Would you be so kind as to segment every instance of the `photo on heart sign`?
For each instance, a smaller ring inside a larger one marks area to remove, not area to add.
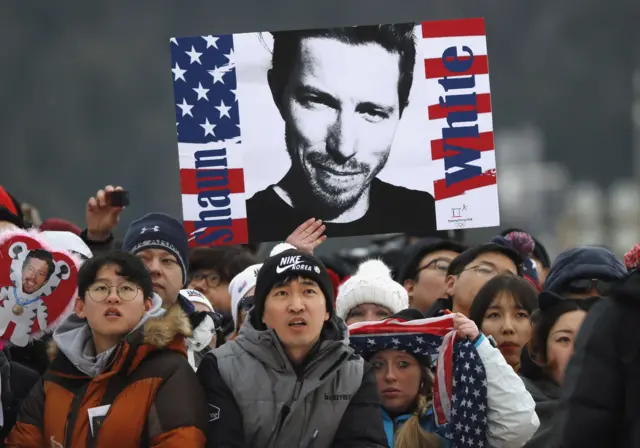
[[[81,261],[78,257],[65,251],[55,250],[47,246],[37,231],[12,230],[0,232],[0,339],[19,346],[25,346],[32,340],[38,338],[47,331],[52,329],[71,313],[77,293],[77,274]]]

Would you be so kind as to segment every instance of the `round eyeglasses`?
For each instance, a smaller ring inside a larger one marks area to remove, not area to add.
[[[136,298],[140,289],[137,285],[131,282],[125,281],[116,286],[112,286],[104,282],[97,282],[91,285],[87,290],[89,297],[96,302],[101,302],[105,300],[109,297],[112,288],[116,288],[117,295],[124,301],[131,301]]]
[[[430,261],[430,262],[416,270],[416,279],[421,271],[426,270],[434,271],[438,274],[442,275],[446,275],[448,271],[450,263],[450,260],[443,258],[437,258]]]
[[[219,286],[221,282],[221,278],[217,274],[211,273],[195,272],[189,276],[189,283],[194,282],[200,282],[201,280],[205,280],[208,287],[211,288],[215,288]]]

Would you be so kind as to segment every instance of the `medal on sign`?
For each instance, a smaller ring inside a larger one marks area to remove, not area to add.
[[[24,307],[22,306],[23,305],[17,304],[13,306],[12,310],[13,314],[17,316],[21,316],[24,312]]]
[[[18,296],[18,292],[14,289],[16,300],[16,304],[12,308],[12,313],[16,316],[22,316],[25,311],[25,307],[37,301],[42,299],[38,297],[28,300],[21,300]]]

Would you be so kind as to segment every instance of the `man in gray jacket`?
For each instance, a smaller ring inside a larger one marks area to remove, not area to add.
[[[331,280],[323,263],[313,256],[296,250],[287,250],[266,260],[258,274],[253,307],[237,338],[205,356],[197,372],[206,391],[210,414],[206,447],[271,448],[280,447],[295,448],[387,447],[375,376],[370,365],[354,354],[348,343],[348,331],[342,320],[335,316]]]

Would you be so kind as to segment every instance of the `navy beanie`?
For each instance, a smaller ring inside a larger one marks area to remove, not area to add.
[[[125,235],[123,243],[123,249],[134,254],[143,250],[150,249],[163,249],[175,256],[181,268],[183,276],[183,284],[185,284],[187,279],[188,265],[188,237],[181,223],[174,218],[166,214],[160,213],[150,213],[131,223]]]

